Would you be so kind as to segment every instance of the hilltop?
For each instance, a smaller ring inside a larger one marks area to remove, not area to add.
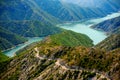
[[[47,37],[46,39],[41,42],[40,42],[33,46],[35,47],[27,48],[27,49],[20,52],[19,55],[15,56],[15,57],[8,61],[8,63],[4,65],[4,71],[0,74],[1,80],[8,79],[24,79],[22,80],[30,79],[34,80],[39,79],[39,80],[48,79],[56,80],[57,79],[62,79],[66,80],[70,79],[74,80],[79,79],[105,79],[109,80],[112,79],[119,80],[120,68],[119,69],[120,63],[119,59],[120,57],[119,53],[120,49],[119,47],[117,47],[111,51],[107,51],[96,48],[84,47],[87,45],[83,44],[78,46],[78,45],[75,44],[74,47],[67,46],[63,44],[64,38],[63,41],[61,40],[59,40],[58,45],[56,41],[56,45],[53,40],[55,35],[57,39],[61,39],[61,36],[59,36],[57,35],[62,35],[62,38],[63,37],[69,34],[76,34],[76,38],[82,35],[82,37],[83,37],[87,38],[84,35],[70,31],[67,32],[69,33],[65,32]],[[66,40],[70,40],[72,44],[72,42],[69,38],[71,37],[71,40],[73,37],[73,42],[75,37],[71,36],[67,36]],[[65,33],[65,35],[62,34]]]

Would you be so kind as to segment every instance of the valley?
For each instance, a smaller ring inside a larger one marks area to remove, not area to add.
[[[106,32],[105,32],[98,30],[92,29],[91,26],[92,26],[99,23],[104,21],[107,20],[120,16],[120,13],[118,12],[114,13],[113,13],[109,15],[108,15],[105,17],[101,18],[93,19],[82,21],[74,22],[70,22],[58,25],[57,26],[61,28],[68,29],[66,30],[71,30],[76,32],[85,34],[90,37],[93,41],[93,44],[96,45],[97,44],[106,38],[107,38]],[[42,40],[42,38],[36,38],[32,37],[34,38],[29,38],[28,41],[13,48],[9,50],[4,51],[3,53],[7,55],[8,56],[13,57],[15,55],[15,51],[16,52],[28,45],[33,44],[31,43],[37,42]]]
[[[120,80],[120,0],[0,0],[0,80]]]
[[[92,39],[94,44],[96,45],[97,44],[106,38],[107,38],[107,36],[106,32],[99,30],[96,29],[96,30],[90,27],[92,26],[99,23],[104,21],[107,20],[120,16],[120,12],[116,12],[118,13],[113,13],[106,16],[102,18],[99,18],[87,20],[83,21],[85,20],[76,22],[70,22],[63,24],[57,25],[60,27],[65,29],[70,30],[81,33],[85,34],[91,38]]]

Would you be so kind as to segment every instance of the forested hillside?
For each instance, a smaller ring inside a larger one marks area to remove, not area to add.
[[[8,31],[6,28],[0,27],[0,50],[5,50],[9,48],[14,47],[14,46],[25,42],[26,40],[27,42],[27,39],[23,37],[13,33],[13,32]]]
[[[114,12],[118,14],[118,12],[120,9],[120,0],[0,0],[0,80],[120,80],[120,17],[116,17],[115,16]],[[104,32],[108,34],[106,39],[96,45],[93,45],[93,41],[87,35],[80,33],[75,33],[78,32],[82,32],[82,29],[86,33],[93,35],[94,40],[98,40],[106,36]],[[3,51],[22,43],[24,43],[22,47],[17,46],[15,49],[10,50],[10,54],[14,54],[14,57],[7,57]],[[33,37],[42,37],[43,40],[39,42],[34,42],[34,40],[26,42],[28,37],[34,39]],[[71,30],[66,30],[56,26],[61,25],[64,23],[69,26],[65,26]],[[90,28],[90,26],[96,23],[105,20],[103,19],[107,20],[95,25]],[[108,20],[106,19],[111,18],[111,13],[113,13],[112,17],[115,17],[115,18]],[[94,33],[98,35],[98,39],[94,37]],[[98,30],[92,30],[91,28],[96,29]],[[76,32],[70,31],[75,30]],[[103,17],[107,15],[110,16]]]
[[[50,24],[45,24],[39,21],[25,20],[21,20],[23,21],[2,21],[1,20],[0,25],[9,31],[10,31],[19,35],[26,37],[42,37],[53,34],[61,32],[62,30],[54,25]]]

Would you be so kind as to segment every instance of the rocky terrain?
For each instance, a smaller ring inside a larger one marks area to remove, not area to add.
[[[119,69],[120,63],[120,48],[117,47],[108,51],[102,50],[98,48],[87,48],[83,46],[73,47],[64,46],[55,44],[51,43],[53,42],[48,38],[46,38],[46,39],[38,44],[33,48],[28,48],[20,53],[19,55],[14,57],[14,58],[9,59],[6,64],[3,65],[4,62],[0,63],[2,68],[0,74],[0,76],[1,80],[6,80],[10,79],[15,80],[19,79],[26,80],[32,79],[30,80],[58,80],[62,79],[66,80],[70,80],[70,79],[74,80],[78,79],[79,80],[105,80],[119,80],[120,76],[120,67]]]

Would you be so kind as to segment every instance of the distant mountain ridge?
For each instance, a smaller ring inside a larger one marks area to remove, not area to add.
[[[91,18],[100,17],[104,16],[112,12],[116,12],[116,11],[120,10],[120,5],[118,5],[120,2],[118,0],[109,2],[105,0],[103,0],[103,3],[102,1],[101,6],[99,8],[94,6],[95,7],[90,7],[91,5],[89,7],[85,7],[74,4],[72,4],[76,2],[76,3],[80,0],[76,1],[70,0],[69,1],[67,0],[66,2],[63,0],[64,1],[60,0],[44,0],[38,1],[40,0],[35,0],[36,4],[38,4],[39,7],[48,13],[55,17],[59,18],[60,20],[69,21],[77,21],[83,19]],[[95,0],[97,3],[93,3],[96,5],[98,2],[98,5],[100,1],[101,2],[100,0],[98,1],[99,0]],[[89,4],[90,1],[85,1]],[[82,0],[81,0],[80,3],[84,1]],[[71,3],[66,3],[69,2]],[[84,5],[86,5],[85,3]]]
[[[14,0],[6,1],[8,0],[3,0],[1,1],[0,2],[0,9],[1,13],[0,16],[0,20],[39,20],[46,23],[57,23],[60,21],[58,20],[67,21],[77,21],[83,19],[91,18],[100,17],[107,15],[108,13],[115,12],[119,10],[120,10],[120,5],[118,5],[120,2],[119,0],[111,1],[109,1],[103,0],[100,7],[85,7],[76,5],[71,3],[67,3],[63,1],[59,0],[28,0],[22,0],[18,1]],[[93,1],[95,5],[100,2],[102,1],[99,1],[95,0],[97,3],[96,3]],[[91,1],[93,0],[89,1],[86,3],[91,2],[93,2]],[[75,0],[73,3],[76,2]],[[84,2],[82,1],[81,1],[79,2]],[[91,4],[90,6],[92,6]],[[8,3],[10,4],[7,4]]]

